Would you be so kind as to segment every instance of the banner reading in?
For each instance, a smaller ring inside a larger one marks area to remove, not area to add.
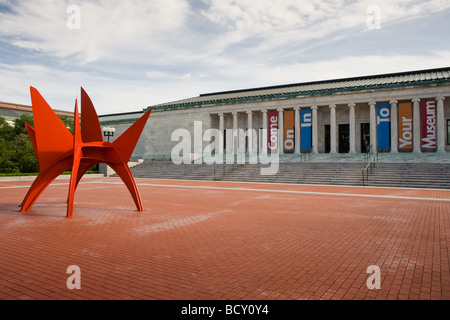
[[[312,133],[311,110],[309,109],[302,110],[304,109],[301,110],[301,117],[300,121],[301,127],[301,151],[310,151],[312,148]]]

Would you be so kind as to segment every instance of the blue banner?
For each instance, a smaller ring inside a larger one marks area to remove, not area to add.
[[[304,110],[302,109],[300,114],[301,120],[300,118],[301,132],[301,151],[310,151],[312,148],[312,129],[311,114],[311,110],[309,109]]]
[[[378,150],[390,150],[390,104],[381,104],[377,106],[377,146]]]

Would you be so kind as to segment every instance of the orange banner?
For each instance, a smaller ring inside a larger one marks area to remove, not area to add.
[[[398,119],[399,141],[399,150],[404,151],[411,151],[413,147],[413,129],[412,108],[412,104],[409,102],[405,102],[403,103],[399,103],[398,114]]]
[[[289,111],[284,111],[284,152],[287,153],[293,153],[295,150],[294,134],[295,130],[294,119],[294,111],[292,110],[287,110]]]

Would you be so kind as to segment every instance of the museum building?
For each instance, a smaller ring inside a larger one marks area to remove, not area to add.
[[[253,150],[297,154],[307,153],[356,154],[371,151],[394,154],[409,153],[419,154],[429,152],[447,155],[450,151],[450,67],[443,68],[308,82],[203,94],[196,97],[150,106],[140,112],[100,115],[100,123],[105,129],[114,128],[116,138],[149,108],[153,110],[134,152],[133,158],[154,159],[170,159],[172,150],[179,141],[173,139],[172,133],[179,128],[186,129],[194,136],[199,133],[196,127],[200,124],[202,132],[213,127],[224,133],[223,143],[224,153],[236,152],[236,148],[227,149],[227,131],[236,132],[240,129],[257,133],[245,136],[245,151]],[[203,147],[211,143],[203,140]],[[194,158],[196,152],[193,145],[192,152]],[[264,140],[262,132],[268,132]]]

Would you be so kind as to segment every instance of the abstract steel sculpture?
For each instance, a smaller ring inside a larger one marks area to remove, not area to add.
[[[82,87],[81,90],[81,128],[77,101],[75,102],[74,119],[74,135],[67,128],[36,89],[30,86],[34,124],[34,128],[26,123],[26,128],[35,151],[40,167],[40,173],[32,184],[21,205],[21,212],[28,212],[37,199],[51,182],[66,170],[72,170],[70,179],[67,210],[67,217],[72,217],[74,196],[77,185],[84,174],[93,166],[100,163],[106,163],[115,171],[125,184],[132,196],[138,211],[143,211],[142,201],[134,179],[128,166],[128,162],[146,123],[152,109],[148,111],[112,143],[103,141],[102,133],[97,114],[91,100]]]

